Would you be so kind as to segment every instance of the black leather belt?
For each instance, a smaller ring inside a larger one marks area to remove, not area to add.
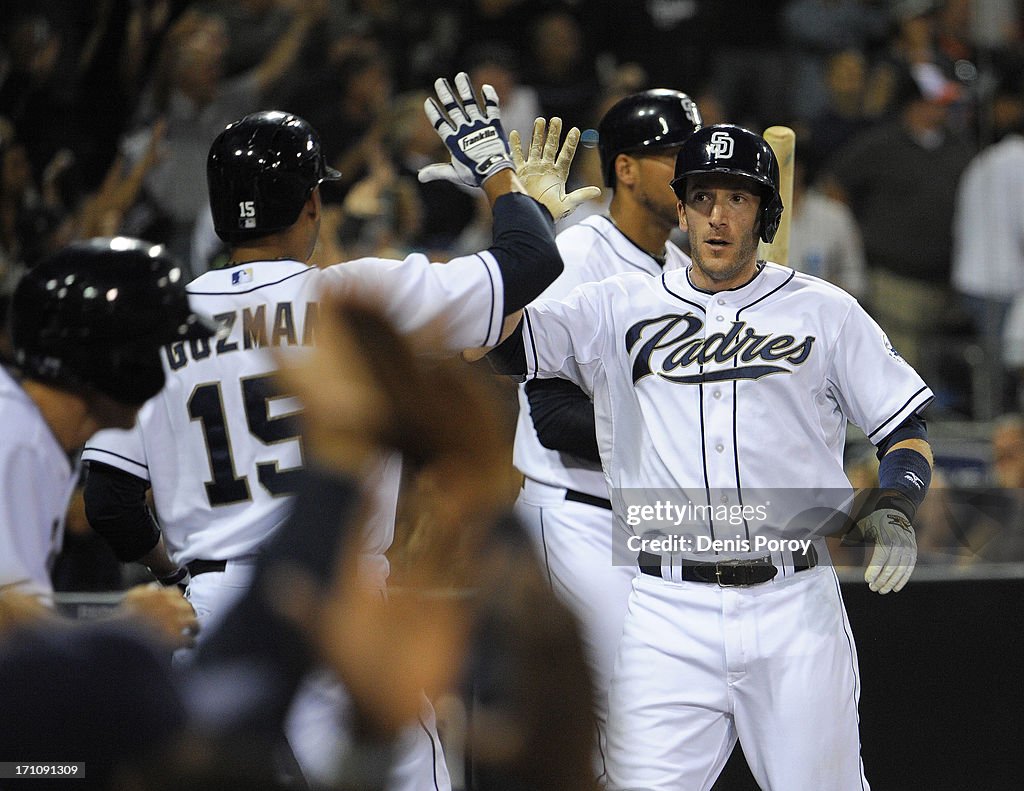
[[[223,572],[226,568],[226,561],[222,560],[200,560],[189,561],[186,566],[191,576],[196,576],[200,574],[211,572]]]
[[[606,510],[612,510],[612,506],[609,499],[596,496],[570,489],[566,489],[565,500],[583,503],[602,508]]]
[[[702,562],[683,560],[679,563],[681,579],[685,581],[717,584],[723,587],[749,586],[771,581],[778,573],[779,569],[774,564],[770,557],[712,562]],[[641,550],[638,556],[638,564],[642,573],[661,578],[663,577],[661,556]],[[806,552],[792,552],[793,572],[799,572],[815,567],[818,561],[817,550],[811,545]]]

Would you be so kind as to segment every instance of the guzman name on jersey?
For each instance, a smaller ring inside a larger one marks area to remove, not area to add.
[[[291,302],[279,302],[273,305],[261,304],[214,315],[213,319],[222,327],[215,338],[177,342],[164,347],[166,358],[171,370],[179,370],[190,362],[206,359],[212,354],[218,355],[245,349],[286,346],[309,346],[315,342],[315,333],[319,315],[319,302],[307,302],[296,311]]]

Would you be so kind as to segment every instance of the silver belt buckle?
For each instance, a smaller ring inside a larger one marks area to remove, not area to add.
[[[724,561],[716,562],[715,567],[715,575],[717,583],[721,587],[742,587],[745,583],[731,582],[726,582],[722,580],[722,567],[737,567],[741,565],[745,562],[738,559],[731,559]]]
[[[752,569],[761,566],[772,568],[772,572],[768,579],[773,579],[777,573],[778,570],[771,561],[771,555],[766,557],[751,559],[731,559],[724,561],[716,562],[715,569],[716,582],[721,587],[748,587],[753,585],[760,584],[769,580],[764,580],[759,582],[723,582],[720,570],[724,567],[746,567]]]

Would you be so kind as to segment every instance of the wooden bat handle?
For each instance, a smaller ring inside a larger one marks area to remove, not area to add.
[[[789,243],[793,196],[793,174],[795,151],[795,133],[793,129],[783,126],[771,126],[765,130],[763,136],[775,153],[780,165],[780,194],[784,207],[779,228],[772,244],[761,244],[761,258],[788,266],[789,256]]]

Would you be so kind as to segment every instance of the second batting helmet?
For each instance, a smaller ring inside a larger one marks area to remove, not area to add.
[[[703,123],[694,101],[687,95],[678,91],[666,89],[652,89],[624,97],[615,104],[605,113],[598,126],[598,145],[602,171],[606,186],[615,188],[615,158],[622,153],[642,153],[679,146]]]
[[[214,334],[215,325],[192,312],[185,289],[185,272],[160,246],[134,239],[118,237],[74,243],[34,267],[21,278],[12,296],[10,307],[10,337],[15,365],[29,377],[69,389],[94,389],[123,404],[140,405],[162,389],[165,378],[159,350],[163,345],[182,340],[206,338]]]
[[[227,243],[237,243],[287,229],[295,223],[304,204],[314,189],[324,181],[339,179],[341,174],[326,164],[318,134],[306,121],[294,115],[277,111],[265,111],[249,115],[227,126],[212,143],[207,160],[207,178],[211,210],[217,235]]]
[[[780,173],[778,161],[769,144],[758,134],[739,126],[728,124],[718,124],[702,128],[691,136],[679,150],[671,186],[680,200],[685,200],[685,184],[687,176],[705,173],[722,173],[743,176],[757,183],[762,196],[760,212],[760,238],[767,243],[771,242],[777,232],[784,206],[780,194]]]

